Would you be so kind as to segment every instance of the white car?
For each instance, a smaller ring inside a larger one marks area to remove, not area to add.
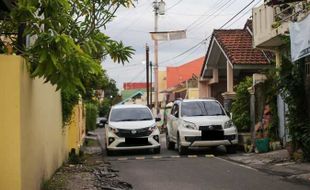
[[[159,136],[160,132],[155,123],[160,119],[155,119],[152,114],[151,110],[147,106],[141,105],[117,105],[112,107],[106,124],[105,131],[105,142],[106,146],[107,154],[110,154],[115,151],[120,150],[143,149],[153,149],[155,153],[160,153],[160,149]]]
[[[198,99],[194,100],[178,100],[174,102],[171,112],[168,117],[166,137],[167,149],[174,149],[176,143],[179,154],[185,154],[189,147],[215,147],[221,145],[225,145],[228,153],[234,153],[236,150],[236,146],[238,142],[238,133],[236,127],[231,120],[228,113],[223,108],[219,102],[213,99]]]

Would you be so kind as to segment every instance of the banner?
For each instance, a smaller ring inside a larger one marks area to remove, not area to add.
[[[298,60],[299,59],[310,55],[310,15],[309,15],[301,21],[300,22],[290,23],[289,25],[291,44],[291,57],[293,62]]]

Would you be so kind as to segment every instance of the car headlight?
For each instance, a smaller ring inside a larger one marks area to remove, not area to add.
[[[185,128],[194,130],[197,129],[196,125],[193,123],[186,121],[184,121],[183,125]]]
[[[235,127],[235,126],[232,121],[233,120],[230,120],[226,121],[224,125],[224,129],[229,129],[227,128]]]
[[[148,130],[152,132],[156,130],[158,128],[156,127],[158,126],[154,125],[150,127],[149,128]]]
[[[117,128],[109,127],[109,130],[115,134],[117,134],[119,131]]]

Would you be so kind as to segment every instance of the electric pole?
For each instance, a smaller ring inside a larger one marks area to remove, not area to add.
[[[149,100],[149,48],[147,44],[146,45],[146,84],[147,98],[146,96],[147,102],[147,106],[150,107]]]
[[[153,78],[152,80],[153,76],[153,72],[152,63],[151,60],[149,66],[150,64],[150,106],[151,110],[153,106],[152,107],[153,98],[152,100],[152,95],[153,89],[152,91],[153,86],[152,88],[153,84],[152,86],[153,81],[152,83]]]
[[[154,80],[155,101],[155,113],[158,114],[158,98],[159,94],[158,83],[159,83],[158,78],[158,41],[156,38],[154,41],[154,78],[155,82]],[[154,29],[155,34],[158,30],[158,16],[159,14],[162,15],[164,14],[164,10],[165,4],[163,0],[161,0],[159,3],[158,0],[156,0],[153,3],[155,20]]]

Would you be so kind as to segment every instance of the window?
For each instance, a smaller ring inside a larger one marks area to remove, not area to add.
[[[179,105],[178,104],[174,104],[174,105],[171,111],[171,115],[175,116],[178,115],[179,109]]]
[[[117,109],[113,109],[111,113],[110,121],[114,122],[131,121],[151,120],[154,118],[148,108],[115,108]]]
[[[214,101],[197,101],[193,102],[183,102],[182,105],[182,116],[186,117],[199,116],[212,116],[225,115],[225,114],[222,108],[218,102]]]

